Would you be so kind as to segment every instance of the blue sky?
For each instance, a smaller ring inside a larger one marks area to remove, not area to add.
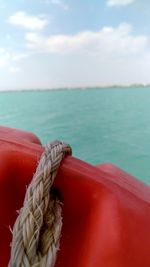
[[[149,15],[150,3],[148,0],[75,0],[0,0],[0,89],[38,89],[67,87],[94,86],[99,86],[115,84],[150,83],[150,48],[149,43],[150,29],[150,19]]]

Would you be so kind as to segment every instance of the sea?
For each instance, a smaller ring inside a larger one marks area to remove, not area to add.
[[[0,92],[0,125],[16,128],[35,133],[41,140],[43,144],[57,139],[68,143],[72,146],[74,156],[93,165],[106,162],[109,162],[114,164],[148,184],[150,184],[150,87],[131,87],[127,88],[117,87],[112,88],[88,88],[74,89],[19,91]]]

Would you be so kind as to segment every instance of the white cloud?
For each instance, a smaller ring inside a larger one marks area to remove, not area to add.
[[[18,53],[14,54],[12,58],[14,61],[18,61],[28,57],[29,55],[26,53]]]
[[[46,0],[46,3],[51,3],[60,7],[65,10],[68,10],[69,8],[69,6],[61,0]]]
[[[29,54],[27,53],[13,53],[8,51],[4,48],[0,47],[0,66],[1,70],[4,69],[2,70],[7,70],[12,73],[17,73],[21,71],[22,70],[18,67],[11,64],[15,63],[13,62],[17,62],[29,56]]]
[[[2,67],[6,66],[10,58],[10,56],[9,52],[4,49],[5,48],[0,48],[0,67]]]
[[[107,5],[111,7],[112,6],[124,6],[132,4],[135,0],[107,0]]]
[[[18,67],[14,66],[10,66],[8,70],[12,73],[15,73],[13,74],[18,73],[22,70]]]
[[[48,20],[44,17],[46,16],[40,16],[42,15],[36,16],[30,15],[22,11],[19,11],[9,17],[8,22],[11,24],[23,27],[30,30],[41,30],[48,24]]]
[[[26,33],[25,37],[27,41],[27,48],[32,49],[42,52],[63,54],[86,53],[102,55],[107,57],[111,55],[113,56],[133,54],[134,55],[146,49],[148,41],[148,39],[146,36],[138,35],[133,36],[132,31],[132,27],[128,24],[125,23],[120,25],[116,28],[110,27],[104,27],[99,31],[95,32],[89,31],[85,31],[78,33],[74,35],[54,35],[47,37],[41,35],[37,33]]]

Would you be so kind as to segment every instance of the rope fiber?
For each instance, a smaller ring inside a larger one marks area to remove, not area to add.
[[[9,263],[8,267],[54,267],[56,259],[57,252],[59,248],[59,242],[61,233],[62,223],[61,208],[61,204],[58,198],[51,188],[57,173],[60,163],[66,154],[71,154],[72,152],[70,146],[62,142],[54,141],[54,142],[45,146],[45,150],[42,155],[38,165],[36,171],[30,184],[27,189],[23,206],[20,211],[13,228],[11,248],[11,254]]]

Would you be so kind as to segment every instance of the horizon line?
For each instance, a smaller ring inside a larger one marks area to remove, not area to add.
[[[124,88],[129,88],[136,87],[134,88],[145,87],[150,87],[150,83],[145,84],[135,83],[133,84],[126,84],[128,85],[122,84],[117,84],[107,85],[85,86],[66,86],[58,87],[40,88],[25,88],[19,89],[10,88],[0,89],[0,92],[12,92],[23,91],[21,92],[28,91],[46,91],[63,90],[78,90],[99,89],[103,89]]]

